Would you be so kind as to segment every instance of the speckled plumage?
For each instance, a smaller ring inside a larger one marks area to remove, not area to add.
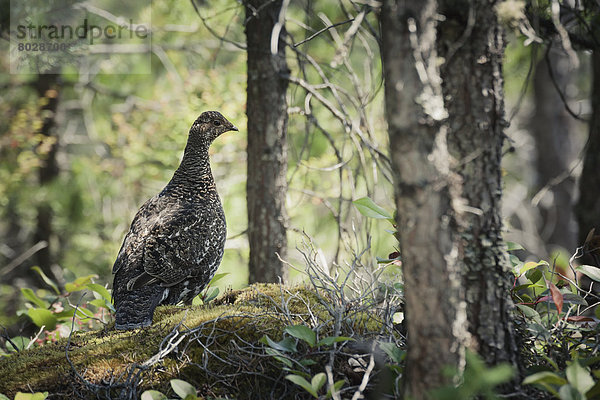
[[[210,111],[201,114],[191,127],[182,162],[171,180],[161,192],[144,203],[135,216],[114,264],[113,297],[116,310],[116,329],[132,329],[151,325],[154,309],[161,304],[190,303],[194,297],[204,289],[216,271],[222,259],[226,235],[225,217],[210,168],[208,149],[213,140],[224,132],[237,129],[218,112]]]

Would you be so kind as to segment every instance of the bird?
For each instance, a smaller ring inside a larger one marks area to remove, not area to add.
[[[112,269],[113,279],[112,295],[115,309],[115,328],[123,331],[151,326],[155,308],[159,305],[184,303],[191,304],[193,298],[205,288],[214,275],[223,257],[226,234],[226,220],[210,167],[209,147],[216,138],[228,131],[239,130],[218,111],[205,111],[191,125],[182,161],[171,179],[161,192],[145,202],[137,212],[124,239]]]

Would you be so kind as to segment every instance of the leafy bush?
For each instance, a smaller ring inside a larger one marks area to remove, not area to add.
[[[68,337],[75,330],[97,330],[111,323],[113,319],[112,314],[115,310],[113,305],[111,291],[104,286],[93,282],[98,278],[95,274],[79,277],[66,283],[62,292],[57,284],[43,273],[39,267],[31,267],[42,279],[51,290],[39,289],[21,288],[21,294],[26,300],[24,308],[17,311],[17,315],[25,316],[39,328],[38,334],[32,338],[17,336],[10,338],[6,337],[6,350],[0,349],[0,355],[6,355],[49,342],[55,342],[60,338]],[[218,296],[220,290],[213,284],[229,274],[221,273],[214,276],[205,290],[193,299],[193,305],[208,304]]]
[[[568,262],[568,270],[558,269],[556,262],[550,263],[542,260],[537,262],[521,262],[515,256],[511,256],[515,281],[512,292],[518,313],[515,320],[521,338],[523,355],[527,375],[523,382],[525,386],[530,385],[557,398],[565,400],[572,399],[594,399],[600,397],[600,367],[598,349],[600,307],[596,307],[598,296],[591,290],[586,290],[581,287],[579,277],[584,275],[596,282],[600,282],[600,274],[597,268],[585,265],[575,266],[572,257]],[[509,250],[517,250],[519,246],[509,244]]]
[[[40,329],[34,338],[28,338],[21,336],[6,338],[6,351],[0,349],[0,354],[7,354],[29,348],[34,345],[42,345],[48,342],[54,342],[62,337],[66,337],[74,330],[85,330],[98,329],[111,321],[111,313],[114,309],[110,292],[107,288],[94,282],[98,277],[94,275],[83,276],[65,284],[62,292],[54,281],[47,277],[39,267],[32,267],[32,270],[40,276],[50,290],[42,289],[21,288],[21,293],[26,302],[24,308],[17,311],[17,315],[26,317]]]

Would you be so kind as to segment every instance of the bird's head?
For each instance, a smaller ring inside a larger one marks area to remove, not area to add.
[[[238,131],[238,129],[221,114],[216,111],[206,111],[199,116],[190,128],[190,137],[201,142],[206,142],[209,144],[221,134],[228,131]]]

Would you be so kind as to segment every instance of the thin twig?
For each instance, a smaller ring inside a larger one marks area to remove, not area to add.
[[[559,87],[553,71],[552,64],[550,60],[549,55],[551,48],[551,42],[547,48],[545,55],[546,60],[549,74],[551,81],[557,92],[566,110],[572,117],[576,119],[585,122],[589,122],[584,118],[583,118],[574,112],[570,107],[566,98],[563,92]]]
[[[23,253],[12,261],[1,270],[0,271],[0,276],[4,276],[20,265],[29,258],[39,251],[47,247],[48,243],[45,241],[39,241],[30,248]]]
[[[328,30],[336,27],[342,25],[349,23],[354,21],[355,18],[352,18],[345,21],[340,22],[332,24],[321,29],[316,32],[307,38],[297,43],[291,44],[294,48],[299,46],[315,38],[315,37]]]

